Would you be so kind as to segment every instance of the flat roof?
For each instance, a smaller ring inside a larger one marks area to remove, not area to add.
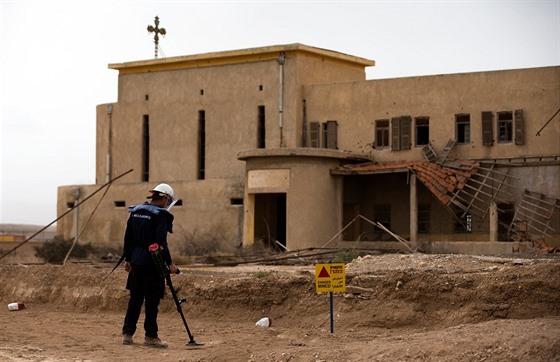
[[[374,61],[363,58],[334,51],[305,45],[298,43],[293,44],[279,45],[224,51],[155,59],[109,64],[107,68],[117,70],[123,74],[182,69],[220,65],[272,60],[278,58],[280,52],[285,52],[287,56],[291,53],[296,53],[305,54],[325,59],[326,58],[336,61],[363,68],[376,65]]]

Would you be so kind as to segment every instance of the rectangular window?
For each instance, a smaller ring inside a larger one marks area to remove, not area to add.
[[[199,180],[205,180],[205,137],[206,139],[205,130],[205,110],[199,110],[198,119],[198,176],[197,174]]]
[[[318,122],[310,122],[310,147],[315,148],[319,148],[321,147],[320,142],[320,123]]]
[[[498,112],[498,143],[511,143],[513,138],[513,114],[510,110],[505,112]]]
[[[421,233],[429,233],[430,231],[430,217],[431,205],[429,204],[419,204],[418,207],[418,232]]]
[[[149,124],[149,115],[143,115],[142,134],[142,170],[141,174],[142,178],[142,181],[149,181],[149,151],[150,147]]]
[[[511,241],[510,237],[508,234],[509,228],[514,218],[515,214],[515,207],[514,202],[503,202],[497,204],[498,212],[498,241]]]
[[[470,114],[458,114],[455,116],[456,122],[456,139],[458,144],[470,144],[470,137],[471,133],[470,126]]]
[[[258,148],[265,148],[265,138],[266,134],[265,121],[265,107],[263,106],[258,106]]]
[[[375,146],[381,148],[388,147],[389,145],[389,120],[378,120],[376,121],[375,122]]]
[[[493,134],[493,113],[491,112],[485,111],[487,112],[482,112],[482,116],[481,114],[482,119],[483,145],[488,146],[489,146],[493,145],[494,141]]]
[[[456,219],[454,225],[454,232],[459,233],[472,233],[472,214],[467,212],[466,213],[461,209],[457,207],[453,207]]]
[[[323,125],[323,146],[324,148],[333,149],[338,149],[337,144],[337,121],[333,120],[328,120],[330,121],[326,121]]]
[[[429,117],[415,117],[415,145],[420,146],[429,144]]]

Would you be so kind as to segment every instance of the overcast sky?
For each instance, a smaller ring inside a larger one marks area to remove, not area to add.
[[[158,2],[112,1],[0,1],[1,25],[0,53],[1,183],[1,222],[46,225],[56,219],[57,186],[95,183],[95,105],[117,101],[117,71],[108,69],[108,64],[154,58],[153,36],[146,30],[157,14],[168,34],[159,41],[164,56],[169,57],[272,45],[298,43],[342,52],[376,61],[376,66],[367,69],[367,79],[373,79],[560,65],[560,1],[393,1],[162,1]]]

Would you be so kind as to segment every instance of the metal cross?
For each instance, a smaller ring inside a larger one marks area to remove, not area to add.
[[[164,36],[166,35],[166,31],[165,28],[159,28],[159,18],[157,15],[155,18],[155,28],[151,25],[148,26],[147,29],[149,33],[155,33],[154,37],[155,49],[155,58],[158,58],[158,54],[159,34],[160,34]]]

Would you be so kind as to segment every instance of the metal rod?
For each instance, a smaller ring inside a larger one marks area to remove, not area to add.
[[[540,132],[549,124],[560,111],[560,110],[559,108],[557,112],[556,110],[556,112],[545,124],[536,134],[536,136],[540,136]]]
[[[0,260],[8,255],[29,241],[42,232],[50,226],[81,205],[100,191],[109,185],[114,181],[120,178],[133,171],[133,169],[131,169],[126,172],[109,181],[103,185],[97,190],[93,193],[77,204],[75,205],[53,221],[46,226],[41,229],[21,243],[6,253],[0,256]]]

